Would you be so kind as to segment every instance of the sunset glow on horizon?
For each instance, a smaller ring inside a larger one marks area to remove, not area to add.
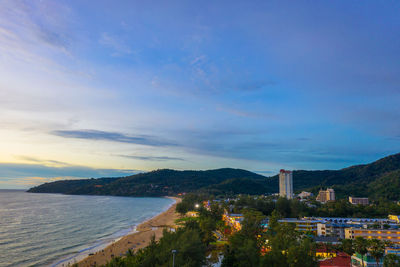
[[[280,169],[337,169],[370,162],[400,151],[400,2],[351,1],[254,1],[250,3],[238,1],[199,2],[195,1],[95,1],[39,1],[8,0],[0,2],[0,188],[27,188],[44,182],[62,179],[123,176],[161,168],[190,169],[241,168],[268,176],[277,174]]]

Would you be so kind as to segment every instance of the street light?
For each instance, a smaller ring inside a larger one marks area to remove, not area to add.
[[[172,267],[175,267],[175,255],[177,252],[177,250],[173,250],[171,251],[173,255],[173,263]]]
[[[195,204],[195,208],[197,209],[201,206],[199,204]]]

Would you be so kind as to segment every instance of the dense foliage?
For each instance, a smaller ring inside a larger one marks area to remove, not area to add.
[[[294,224],[282,224],[278,223],[279,216],[277,212],[273,212],[270,218],[269,226],[266,232],[261,223],[265,217],[260,212],[248,210],[245,214],[242,229],[230,237],[229,243],[226,247],[222,264],[223,267],[257,266],[267,266],[278,267],[282,266],[299,267],[308,267],[319,266],[315,254],[315,244],[312,239],[301,233],[296,231]]]
[[[44,184],[30,189],[29,192],[46,193],[54,193],[77,194],[100,195],[137,196],[158,196],[175,195],[179,193],[199,191],[210,192],[217,194],[259,194],[275,191],[265,177],[245,170],[226,168],[222,169],[203,171],[179,171],[166,169],[143,173],[125,177],[112,179],[108,178],[77,180],[58,181]]]
[[[164,231],[163,236],[158,243],[153,238],[150,244],[145,249],[140,249],[137,253],[129,252],[126,257],[121,257],[115,258],[105,266],[109,267],[153,267],[172,266],[172,250],[176,250],[177,252],[175,256],[175,266],[196,267],[202,266],[205,262],[205,253],[206,247],[202,240],[200,228],[195,224],[189,224],[191,225],[179,229],[175,232]]]

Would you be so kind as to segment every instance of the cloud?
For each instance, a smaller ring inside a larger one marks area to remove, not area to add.
[[[87,139],[108,141],[126,143],[143,145],[160,147],[161,146],[175,146],[176,144],[162,140],[156,138],[152,136],[143,135],[137,136],[129,136],[121,133],[115,132],[110,132],[94,130],[58,130],[51,132],[51,134],[62,137],[69,138]]]
[[[41,164],[47,166],[49,165],[59,167],[67,166],[71,166],[71,164],[65,162],[54,160],[46,160],[28,156],[20,155],[19,155],[14,157],[17,158],[17,159],[25,161],[30,162]]]
[[[128,155],[119,155],[117,156],[128,158],[141,160],[148,161],[185,161],[185,159],[177,157],[158,156],[146,156]]]

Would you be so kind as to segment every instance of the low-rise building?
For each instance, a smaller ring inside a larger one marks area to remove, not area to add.
[[[298,193],[298,197],[301,199],[305,199],[310,197],[314,195],[310,192],[302,191],[299,195]]]
[[[319,266],[322,267],[349,267],[351,263],[351,257],[347,254],[342,252],[338,252],[337,255],[332,258],[327,259],[319,262]]]
[[[354,197],[349,196],[349,202],[354,205],[369,205],[369,200],[368,198],[364,198]]]
[[[295,230],[305,232],[310,232],[314,234],[315,236],[317,233],[317,225],[319,222],[318,220],[308,219],[302,219],[291,218],[287,218],[277,221],[280,223],[294,223],[296,226]]]
[[[366,239],[377,239],[391,242],[395,244],[400,244],[400,229],[370,229],[356,228],[350,227],[352,228],[346,228],[345,231],[345,238],[348,239],[354,239],[357,237],[362,237]]]
[[[390,215],[389,214],[388,219],[398,224],[400,224],[400,216],[398,215]]]
[[[320,202],[325,203],[329,201],[335,201],[335,194],[334,189],[330,188],[327,188],[327,190],[320,190],[318,195],[316,199],[316,200]]]
[[[343,239],[345,238],[345,233],[344,229],[347,227],[349,227],[349,225],[344,223],[339,223],[322,222],[317,224],[317,235],[320,236],[332,236],[337,237]]]
[[[362,262],[364,262],[364,267],[382,267],[383,265],[383,260],[382,258],[377,266],[376,261],[371,255],[367,254],[363,256],[358,253],[357,253],[352,256],[351,257],[351,266],[353,267],[357,267],[362,266]]]

